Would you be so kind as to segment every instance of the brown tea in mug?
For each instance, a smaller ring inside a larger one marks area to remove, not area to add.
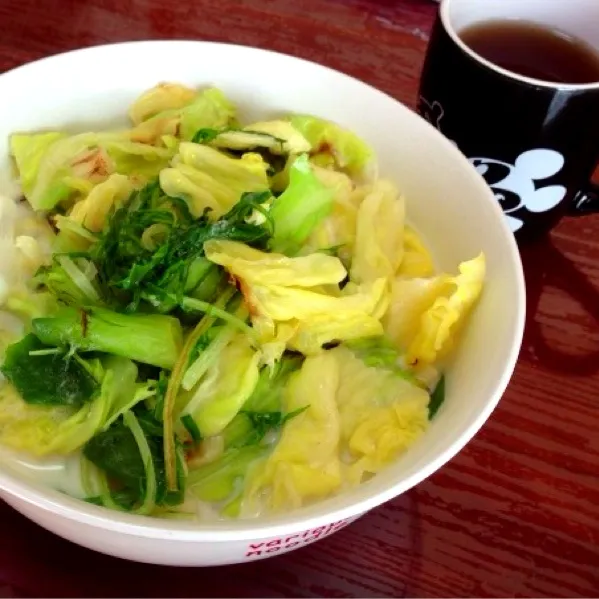
[[[599,52],[584,41],[571,36],[561,31],[549,28],[527,21],[505,20],[493,20],[472,25],[459,33],[463,42],[479,55],[500,67],[521,75],[554,83],[581,84],[599,82]]]

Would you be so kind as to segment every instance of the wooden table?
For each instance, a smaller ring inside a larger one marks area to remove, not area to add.
[[[502,402],[482,431],[454,460],[421,485],[335,535],[302,550],[254,564],[213,569],[174,569],[129,563],[84,550],[43,531],[6,506],[0,505],[0,597],[49,596],[253,596],[272,597],[295,596],[479,596],[599,596],[599,223],[599,216],[564,220],[548,240],[523,250],[529,293],[529,317],[519,364]],[[426,0],[17,0],[0,0],[0,71],[49,54],[98,43],[147,38],[184,38],[218,40],[269,48],[326,64],[362,79],[414,107],[418,77],[436,5]]]

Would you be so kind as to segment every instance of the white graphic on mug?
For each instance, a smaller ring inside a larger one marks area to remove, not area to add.
[[[478,157],[469,159],[495,193],[495,197],[500,203],[512,232],[518,231],[525,223],[519,218],[515,217],[510,214],[523,208],[532,213],[541,213],[552,209],[562,201],[566,194],[566,187],[559,185],[551,185],[538,188],[536,183],[557,174],[562,168],[565,162],[561,154],[553,150],[540,148],[524,152],[517,159],[514,165],[489,158]]]
[[[537,182],[547,179],[560,172],[565,162],[562,154],[550,149],[539,148],[524,152],[518,157],[513,165],[505,162],[488,158],[478,157],[469,159],[476,169],[485,179],[494,192],[503,210],[509,227],[515,234],[525,223],[520,219],[510,214],[523,208],[533,213],[541,213],[552,209],[562,201],[566,194],[566,188],[560,185],[553,185],[537,188]],[[446,137],[459,149],[459,145],[442,131],[441,122],[446,112],[440,102],[428,100],[420,95],[420,112],[423,117]]]
[[[440,102],[436,101],[431,102],[422,96],[419,97],[420,105],[420,112],[424,119],[428,121],[432,125],[448,139],[452,143],[457,147],[457,143],[450,138],[442,131],[441,124],[441,120],[443,119],[445,112]]]
[[[440,123],[444,115],[444,110],[441,104],[437,101],[430,102],[422,96],[420,96],[421,110],[422,115],[426,120],[440,131],[441,131]]]

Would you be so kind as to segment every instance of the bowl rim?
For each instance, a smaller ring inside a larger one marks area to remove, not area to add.
[[[131,47],[184,45],[213,52],[225,49],[244,53],[244,59],[249,60],[248,54],[274,55],[293,63],[303,63],[337,78],[343,78],[368,89],[369,93],[381,96],[404,108],[432,130],[443,151],[454,156],[457,164],[461,164],[465,175],[477,180],[481,191],[492,204],[505,241],[506,258],[512,265],[516,280],[516,319],[508,356],[491,396],[483,409],[449,446],[446,450],[404,480],[356,501],[345,499],[340,495],[294,511],[288,515],[274,516],[266,521],[241,520],[208,524],[182,521],[174,521],[114,511],[85,502],[58,491],[21,478],[0,466],[0,496],[10,495],[12,500],[19,500],[72,521],[114,532],[146,538],[192,542],[219,542],[246,541],[294,534],[345,520],[351,520],[403,493],[425,480],[461,451],[488,419],[504,393],[514,371],[523,339],[526,307],[526,294],[523,268],[516,242],[490,189],[461,152],[446,138],[429,123],[396,98],[355,77],[319,63],[284,53],[250,46],[220,42],[184,39],[158,39],[99,44],[53,54],[18,66],[0,75],[0,85],[8,85],[26,75],[29,70],[43,69],[46,64],[69,60],[74,55],[87,54],[92,57],[110,50],[126,50]],[[333,499],[338,507],[329,509],[328,504]]]

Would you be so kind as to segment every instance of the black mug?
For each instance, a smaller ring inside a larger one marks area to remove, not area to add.
[[[588,43],[599,53],[599,0],[442,0],[427,51],[420,86],[418,112],[458,146],[492,188],[518,241],[539,236],[553,227],[565,213],[584,214],[599,211],[599,189],[590,182],[599,161],[599,81],[587,84],[562,84],[529,78],[497,66],[471,50],[460,38],[460,32],[479,23],[517,19],[565,32]]]

